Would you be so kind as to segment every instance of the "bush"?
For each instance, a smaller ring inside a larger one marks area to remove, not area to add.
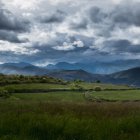
[[[101,81],[99,80],[97,80],[96,83],[101,83]]]
[[[1,90],[0,93],[0,97],[5,98],[9,98],[10,97],[10,93],[6,90]]]
[[[76,89],[80,90],[81,91],[85,89],[83,87],[79,85],[75,85]]]
[[[10,93],[15,93],[17,91],[15,89],[17,88],[14,86],[8,86],[10,87],[6,87],[6,89],[8,92],[8,93],[12,94]]]
[[[95,87],[95,89],[93,90],[98,91],[102,91],[101,87]]]

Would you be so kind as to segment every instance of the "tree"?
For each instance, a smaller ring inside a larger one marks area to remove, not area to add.
[[[99,80],[97,80],[96,83],[101,83],[101,81]]]

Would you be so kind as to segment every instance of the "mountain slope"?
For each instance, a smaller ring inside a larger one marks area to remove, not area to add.
[[[89,73],[83,70],[62,70],[60,71],[49,73],[49,76],[62,79],[70,81],[71,80],[81,80],[89,82],[94,82],[98,80],[100,80],[100,81],[108,83],[112,80],[113,80],[112,78],[106,75],[95,74]]]
[[[54,65],[50,64],[44,68],[46,68],[52,70],[56,69],[61,70],[77,70],[81,69],[90,73],[104,74],[108,74],[124,70],[129,69],[131,68],[140,66],[140,60],[134,59],[136,60],[126,60],[120,61],[120,60],[109,62],[100,62],[94,61],[86,63],[83,62],[75,63],[60,62]]]
[[[91,74],[85,71],[81,70],[61,70],[63,71],[53,72],[49,74],[49,75],[53,77],[59,78],[67,80],[74,80],[78,79],[86,81],[93,81],[93,74]],[[97,78],[96,76],[95,78]]]
[[[99,80],[104,83],[122,84],[137,86],[140,86],[140,67],[136,67],[138,68],[129,69],[129,70],[122,71],[115,73],[107,75],[96,74],[92,74],[87,72],[83,70],[64,70],[56,72],[53,72],[49,74],[50,76],[66,80],[73,80],[78,79],[90,82],[94,82],[98,80]]]
[[[35,66],[27,63],[23,63],[23,62],[21,63],[9,63],[1,64],[0,67],[0,73],[5,74],[15,74],[30,75],[44,75],[48,73],[48,70],[41,68]]]
[[[110,75],[110,77],[116,80],[116,82],[123,84],[133,85],[136,86],[140,86],[140,67],[135,67],[137,68],[134,68],[127,70],[115,73]]]

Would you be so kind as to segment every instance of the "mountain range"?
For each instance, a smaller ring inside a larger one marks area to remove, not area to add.
[[[5,63],[0,65],[0,73],[5,74],[13,74],[32,75],[47,75],[53,77],[62,79],[67,80],[73,80],[77,79],[82,80],[89,82],[94,82],[98,80],[99,80],[104,83],[123,84],[131,85],[136,86],[140,86],[140,67],[138,67],[113,73],[111,74],[94,74],[89,72],[82,69],[77,69],[79,68],[76,64],[71,67],[70,66],[68,63],[60,63],[54,66],[55,65],[50,65],[44,68],[35,66],[31,64],[23,62],[19,62],[21,63]],[[65,68],[64,70],[64,66],[68,68],[67,69]]]
[[[60,62],[56,64],[55,65],[51,64],[45,67],[46,68],[52,70],[58,69],[58,70],[62,69],[63,70],[77,70],[81,69],[90,73],[107,74],[109,74],[114,73],[120,71],[126,70],[131,68],[138,67],[140,66],[140,60],[136,59],[132,60],[118,60],[110,62],[104,62],[92,61],[87,63],[87,62],[70,63],[64,62]]]

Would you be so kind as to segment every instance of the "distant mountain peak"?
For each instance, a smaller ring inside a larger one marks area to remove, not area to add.
[[[140,60],[134,59],[136,60],[126,60],[120,61],[122,60],[117,60],[109,62],[100,62],[96,61],[88,62],[79,62],[75,63],[61,62],[57,62],[59,63],[49,65],[44,68],[46,68],[52,70],[56,69],[59,70],[77,70],[81,69],[90,73],[97,74],[109,74],[124,70],[129,69],[131,68],[140,66]]]
[[[12,66],[21,67],[32,66],[32,64],[24,62],[16,62],[18,63],[14,62],[16,63],[12,63],[8,62],[10,63],[5,63],[0,65],[7,66]]]

